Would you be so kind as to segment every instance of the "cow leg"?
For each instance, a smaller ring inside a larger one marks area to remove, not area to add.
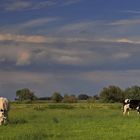
[[[129,117],[130,112],[129,114],[129,107],[127,110],[127,114]]]
[[[8,115],[8,111],[5,110],[4,113],[4,124],[8,122],[9,120]]]
[[[127,105],[124,105],[123,111],[123,115],[127,115],[125,114],[129,115],[129,104],[125,104]]]
[[[136,109],[137,111],[138,116],[140,113],[140,106],[139,105]]]

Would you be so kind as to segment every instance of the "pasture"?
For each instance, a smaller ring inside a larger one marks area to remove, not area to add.
[[[140,135],[139,131],[140,129],[140,118],[135,111],[131,111],[129,116],[122,116],[121,104],[111,104],[91,103],[87,103],[65,104],[43,103],[36,103],[32,104],[12,104],[10,109],[9,116],[10,122],[6,125],[0,127],[0,140],[107,140],[111,139],[116,140],[140,140]]]

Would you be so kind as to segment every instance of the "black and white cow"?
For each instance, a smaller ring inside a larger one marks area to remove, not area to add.
[[[123,103],[123,112],[124,116],[125,114],[129,115],[129,111],[130,109],[137,110],[138,114],[140,114],[140,100],[137,100],[125,99]]]

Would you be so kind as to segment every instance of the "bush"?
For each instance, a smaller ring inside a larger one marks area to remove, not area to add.
[[[76,103],[77,101],[77,97],[76,99],[75,95],[69,95],[71,96],[67,95],[64,95],[63,102],[66,103]]]
[[[103,89],[100,94],[100,97],[101,101],[106,102],[114,103],[115,102],[122,102],[122,101],[124,98],[124,93],[123,92],[119,87],[115,86],[110,86],[106,88],[103,88]]]

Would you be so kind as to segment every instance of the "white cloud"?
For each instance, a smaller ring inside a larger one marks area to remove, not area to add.
[[[126,38],[123,38],[115,40],[118,42],[125,43],[135,43],[135,42]]]
[[[57,63],[61,64],[74,65],[78,65],[82,63],[83,63],[82,58],[81,58],[77,56],[56,56],[58,57],[54,57],[53,60],[55,60]]]
[[[110,43],[108,42],[117,43],[123,43],[126,44],[124,43],[128,44],[126,43],[135,44],[140,44],[140,41],[138,39],[136,40],[125,38],[99,38],[95,40],[97,40],[97,41],[102,42],[106,42]]]

